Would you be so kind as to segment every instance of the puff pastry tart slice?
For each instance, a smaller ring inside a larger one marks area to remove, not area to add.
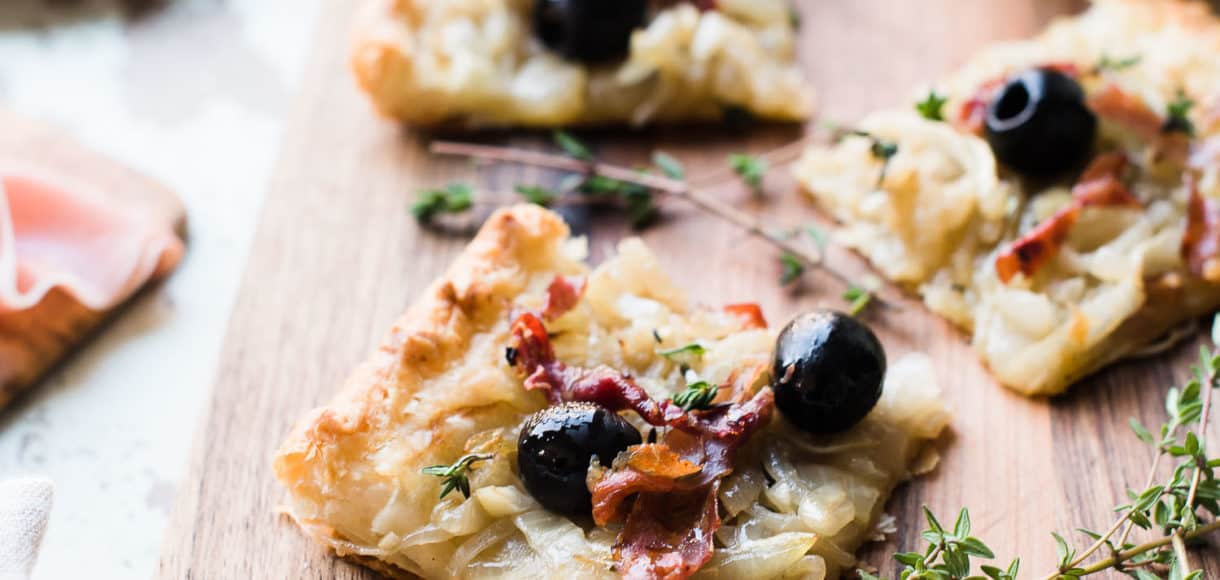
[[[927,447],[949,421],[926,357],[910,354],[885,368],[884,353],[868,329],[843,315],[825,312],[801,316],[776,336],[755,304],[739,304],[716,310],[691,304],[638,239],[623,241],[616,256],[591,271],[583,264],[583,241],[570,239],[563,221],[547,210],[525,205],[495,213],[451,269],[408,311],[334,401],[304,418],[275,456],[275,475],[290,493],[289,512],[307,534],[335,552],[395,575],[412,574],[427,578],[686,578],[833,578],[853,565],[856,547],[893,526],[881,510],[896,483],[933,467],[936,454]]]
[[[720,120],[727,112],[745,112],[760,118],[784,121],[803,120],[810,112],[813,98],[796,63],[796,23],[787,0],[629,0],[606,2],[599,0],[368,0],[357,21],[351,64],[359,85],[382,114],[414,125],[477,128],[511,126],[542,127]]]
[[[1203,3],[1179,1],[1099,0],[1082,15],[1060,19],[1035,39],[998,45],[977,55],[960,71],[920,95],[921,107],[879,112],[862,119],[857,132],[831,147],[813,147],[796,167],[797,176],[814,199],[842,223],[839,239],[863,253],[883,274],[919,293],[928,307],[972,334],[974,348],[1000,382],[1025,394],[1054,394],[1115,360],[1142,351],[1180,325],[1220,305],[1220,65],[1220,23]]]

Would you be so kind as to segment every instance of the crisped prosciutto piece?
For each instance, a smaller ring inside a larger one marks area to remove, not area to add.
[[[735,374],[718,392],[718,403],[705,410],[686,411],[670,400],[655,401],[629,377],[606,367],[583,369],[557,361],[543,322],[537,315],[526,311],[513,321],[509,360],[525,375],[525,388],[543,390],[551,403],[578,401],[595,403],[615,411],[632,410],[651,425],[668,428],[661,442],[638,445],[624,453],[592,483],[593,517],[600,526],[627,516],[614,548],[617,564],[625,579],[687,578],[712,557],[714,534],[719,525],[717,492],[720,480],[732,471],[732,453],[770,420],[774,399],[771,389],[750,390],[758,382],[759,371]],[[636,498],[628,512],[626,499]]]
[[[711,558],[715,531],[720,527],[718,496],[719,481],[696,489],[671,493],[643,493],[638,496],[620,534],[615,550],[618,568],[625,580],[679,580],[691,576]]]
[[[687,412],[671,400],[655,401],[629,377],[607,367],[588,369],[566,365],[556,359],[544,325],[537,315],[527,312],[519,315],[512,325],[511,360],[525,375],[524,387],[531,390],[543,390],[551,404],[566,402],[592,402],[614,411],[633,410],[648,423],[657,426],[669,426],[694,434],[726,439],[747,436],[770,417],[770,391],[760,391],[754,398],[744,402],[719,405],[707,410]]]
[[[684,458],[666,443],[645,443],[630,448],[619,456],[610,469],[598,479],[595,489],[598,493],[597,501],[594,502],[592,515],[596,524],[600,526],[624,518],[627,498],[642,492],[657,492],[664,493],[680,490],[690,490],[701,486],[701,478],[695,477],[703,473],[703,467]]]
[[[575,279],[557,275],[547,289],[546,301],[541,315],[544,320],[552,321],[558,318],[570,310],[576,305],[584,291],[585,279]]]
[[[1072,201],[999,253],[995,262],[996,272],[1002,282],[1009,283],[1019,272],[1030,278],[1058,253],[1079,216],[1081,208],[1099,206],[1140,208],[1141,204],[1121,181],[1120,177],[1127,164],[1127,158],[1121,153],[1100,154],[1085,170],[1072,190]]]
[[[1165,121],[1160,114],[1150,108],[1142,98],[1126,91],[1114,84],[1109,84],[1089,96],[1088,105],[1096,114],[1127,128],[1145,140],[1151,140],[1160,134]]]
[[[1190,136],[1181,130],[1174,130],[1165,116],[1151,109],[1143,98],[1126,91],[1114,84],[1110,84],[1091,94],[1088,100],[1088,105],[1097,115],[1129,130],[1145,142],[1150,144],[1155,160],[1181,165],[1187,162],[1190,152]]]
[[[39,304],[51,289],[60,288],[88,309],[100,311],[111,308],[129,297],[145,283],[170,271],[182,258],[183,244],[174,232],[154,220],[141,219],[141,215],[114,207],[79,190],[70,190],[54,185],[48,180],[13,174],[0,173],[0,312],[28,309]]]

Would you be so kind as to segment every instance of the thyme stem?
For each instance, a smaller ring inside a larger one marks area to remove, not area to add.
[[[1120,552],[1116,556],[1112,556],[1083,569],[1082,575],[1089,575],[1110,569],[1119,563],[1124,562],[1144,553],[1173,543],[1172,537],[1163,537]],[[1220,530],[1220,521],[1214,521],[1182,536],[1179,541],[1192,540]]]
[[[1202,385],[1203,393],[1203,400],[1199,423],[1196,429],[1196,435],[1201,446],[1205,445],[1207,438],[1206,429],[1209,423],[1213,395],[1216,379],[1216,371],[1210,371],[1207,377],[1206,383]],[[1174,541],[1174,547],[1177,552],[1183,577],[1191,572],[1188,558],[1182,538],[1182,527],[1178,527],[1173,530],[1172,537]],[[1199,459],[1195,457],[1191,484],[1185,504],[1186,508],[1193,510],[1199,485],[1201,481],[1202,471]]]
[[[1187,575],[1190,571],[1189,556],[1180,532],[1180,527],[1171,534],[1170,539],[1179,562],[1179,568],[1183,576]]]
[[[810,267],[820,268],[837,281],[847,287],[854,286],[851,278],[826,264],[820,255],[809,250],[783,235],[769,230],[758,220],[746,213],[713,197],[696,190],[687,182],[663,176],[639,172],[628,168],[596,161],[586,161],[568,156],[515,148],[443,141],[431,143],[431,151],[436,154],[458,156],[521,164],[600,176],[638,185],[675,197],[683,199],[695,206],[732,224],[752,235],[799,259]],[[797,142],[773,151],[768,155],[779,158],[791,155],[804,142]],[[874,295],[874,302],[889,307],[890,302]]]

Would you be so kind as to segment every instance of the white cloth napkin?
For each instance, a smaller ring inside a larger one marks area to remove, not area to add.
[[[36,559],[51,509],[53,494],[53,484],[49,479],[38,477],[24,477],[0,481],[0,580],[28,580]]]

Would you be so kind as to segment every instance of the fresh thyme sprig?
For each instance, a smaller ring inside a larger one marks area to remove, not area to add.
[[[466,454],[451,465],[436,465],[423,468],[420,473],[443,478],[440,496],[441,500],[454,490],[459,491],[465,498],[469,498],[471,493],[468,472],[472,469],[475,462],[493,459],[494,454]]]
[[[669,358],[683,355],[696,356],[701,356],[706,353],[706,348],[697,342],[693,342],[682,346],[669,349],[658,350],[657,354],[663,357]]]
[[[514,187],[514,191],[520,195],[527,201],[534,204],[544,206],[549,205],[559,198],[560,193],[544,187],[535,185],[518,185]]]
[[[1185,386],[1168,390],[1165,403],[1168,421],[1155,433],[1132,418],[1129,423],[1137,438],[1155,448],[1157,452],[1144,487],[1138,491],[1128,490],[1129,502],[1114,509],[1122,515],[1103,534],[1085,529],[1077,530],[1093,540],[1087,548],[1078,552],[1064,535],[1052,533],[1059,559],[1056,568],[1044,576],[1045,580],[1071,580],[1111,570],[1143,580],[1159,579],[1158,571],[1167,571],[1169,578],[1176,580],[1194,580],[1202,578],[1202,571],[1192,569],[1186,549],[1187,542],[1220,531],[1220,480],[1217,476],[1220,460],[1207,455],[1205,433],[1210,420],[1215,392],[1220,386],[1220,353],[1214,347],[1201,349],[1199,365],[1194,368],[1194,376]],[[922,535],[929,545],[924,553],[901,553],[894,556],[904,567],[901,572],[901,579],[963,580],[972,577],[969,556],[991,558],[989,549],[979,541],[982,548],[971,553],[960,547],[969,531],[969,515],[963,510],[966,521],[965,532],[946,533],[932,515],[928,513],[930,529]],[[983,574],[994,580],[1015,578],[1018,567],[1017,560],[1005,571],[985,565],[981,567]],[[1179,461],[1166,481],[1155,484],[1162,460],[1168,457]],[[1140,544],[1128,541],[1135,527],[1149,531],[1156,530],[1160,536]],[[1220,345],[1220,315],[1213,322],[1212,342]],[[1210,515],[1210,521],[1200,521],[1200,511]],[[1090,562],[1089,558],[1100,553],[1108,555]],[[861,572],[861,578],[876,579],[872,575]]]
[[[850,131],[850,134],[868,139],[870,142],[870,152],[873,157],[881,161],[882,165],[877,180],[875,187],[880,190],[884,182],[891,160],[898,152],[898,145],[896,142],[884,139],[864,130],[855,129]]]
[[[468,210],[473,204],[473,194],[470,186],[463,183],[452,183],[442,188],[423,191],[419,195],[418,199],[411,207],[411,212],[418,220],[426,221],[441,213],[458,213]]]
[[[1094,67],[1095,72],[1116,71],[1124,70],[1136,66],[1142,59],[1142,55],[1136,54],[1121,58],[1114,58],[1107,54],[1103,54]]]
[[[752,191],[757,196],[762,196],[763,179],[770,166],[765,159],[755,156],[739,153],[729,155],[728,161],[729,165],[733,170]]]
[[[780,281],[782,287],[793,283],[802,278],[806,270],[805,264],[799,256],[786,252],[780,255],[781,274]],[[811,225],[803,229],[810,237],[818,250],[818,259],[823,260],[826,254],[826,247],[829,242],[829,235],[819,227]],[[799,229],[790,235],[795,236],[799,234]],[[849,288],[856,286],[852,284]]]
[[[553,139],[558,146],[569,156],[584,161],[593,161],[595,158],[590,149],[583,143],[565,131],[558,130],[553,133]]]
[[[663,174],[672,179],[680,180],[685,179],[685,169],[682,163],[674,157],[665,152],[657,150],[653,152],[652,159],[653,163]]]
[[[781,268],[781,274],[779,280],[781,286],[786,286],[793,283],[802,278],[806,270],[805,264],[797,255],[787,252],[783,252],[779,257]]]
[[[916,111],[926,119],[934,121],[944,121],[943,108],[948,101],[947,97],[941,95],[933,89],[930,90],[925,98],[915,104]]]
[[[857,286],[851,286],[843,293],[842,298],[849,303],[849,314],[856,316],[865,310],[873,298],[872,292],[861,287]]]
[[[1189,114],[1195,103],[1182,89],[1178,89],[1175,99],[1167,105],[1167,116],[1162,128],[1162,132],[1180,132],[1193,137],[1195,133],[1194,123],[1189,119]]]
[[[903,580],[959,580],[969,578],[975,580],[982,577],[972,575],[971,557],[990,559],[995,557],[993,551],[981,540],[970,535],[971,522],[968,510],[962,508],[951,531],[945,528],[925,505],[923,511],[929,527],[921,535],[928,544],[924,552],[906,552],[894,554],[894,559],[906,566],[899,577]],[[1019,560],[1013,560],[1005,570],[986,565],[981,568],[986,577],[995,580],[1014,580],[1020,568]],[[879,580],[881,578],[860,570],[859,576],[865,580]]]
[[[625,197],[637,200],[637,208],[641,214],[651,215],[654,210],[651,199],[653,193],[684,199],[699,209],[722,219],[778,248],[781,254],[801,263],[802,268],[818,268],[847,288],[856,284],[852,278],[824,263],[823,256],[775,231],[745,212],[699,191],[693,184],[703,182],[715,183],[723,177],[718,171],[696,180],[684,180],[673,177],[671,173],[675,166],[658,163],[659,173],[644,172],[584,158],[589,149],[569,135],[563,133],[556,136],[556,142],[568,155],[557,155],[544,152],[507,147],[440,141],[431,143],[431,151],[435,154],[460,156],[509,163],[516,163],[572,172],[583,179],[586,187],[597,178],[613,183],[630,185],[637,189],[628,191]],[[803,149],[803,143],[798,142],[756,157],[770,162],[796,155]],[[891,306],[889,301],[875,294],[869,303],[885,307]],[[733,168],[725,168],[730,176]]]
[[[718,394],[718,386],[699,378],[691,370],[686,371],[687,384],[686,389],[672,397],[672,401],[686,411],[708,409]]]

